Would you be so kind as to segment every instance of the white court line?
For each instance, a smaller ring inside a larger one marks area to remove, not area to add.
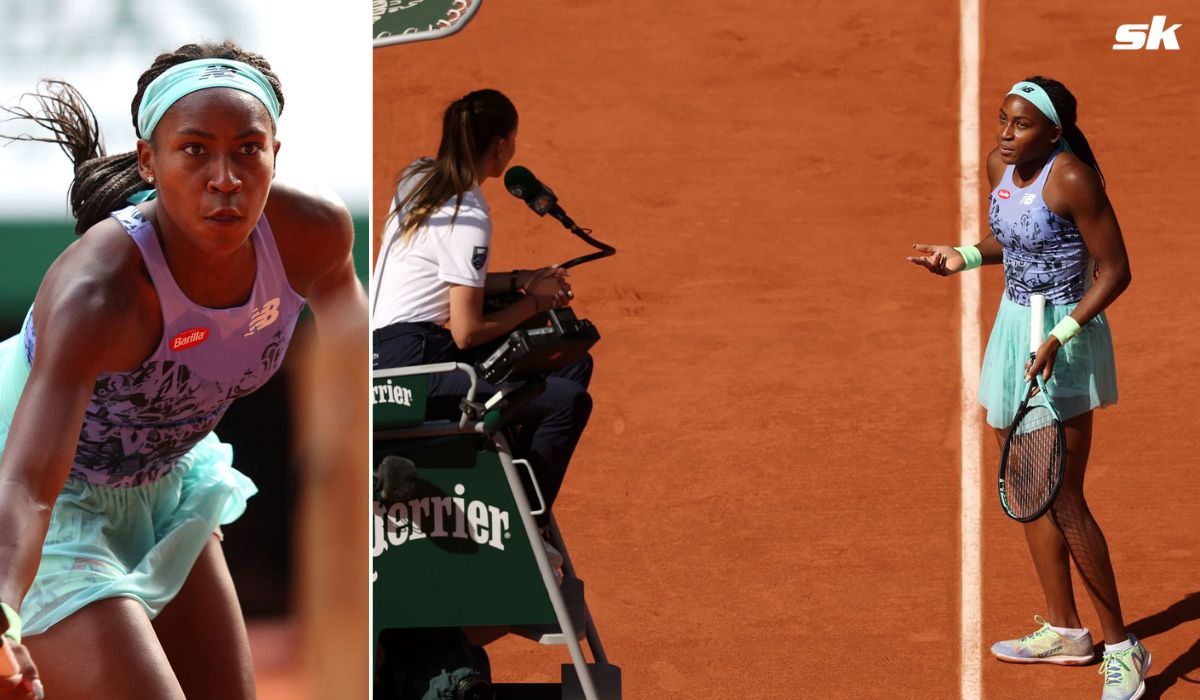
[[[957,275],[960,283],[961,461],[960,606],[960,695],[965,700],[976,700],[982,697],[980,658],[981,638],[981,545],[980,508],[981,469],[980,412],[976,402],[980,361],[980,274]],[[980,238],[978,190],[979,186],[979,113],[980,31],[979,0],[960,0],[960,42],[959,65],[960,95],[960,245],[974,245]]]

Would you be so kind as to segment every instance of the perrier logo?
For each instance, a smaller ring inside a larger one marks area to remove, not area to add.
[[[390,404],[406,406],[412,406],[413,393],[411,389],[403,386],[394,385],[390,379],[385,383],[372,385],[372,404]]]

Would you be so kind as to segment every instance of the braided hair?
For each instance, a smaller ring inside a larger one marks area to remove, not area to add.
[[[472,92],[451,103],[444,112],[442,136],[436,159],[425,159],[400,174],[396,183],[406,177],[416,177],[418,183],[390,212],[389,219],[406,209],[400,227],[401,238],[412,233],[423,224],[449,199],[455,198],[455,219],[465,193],[474,186],[478,178],[477,159],[499,140],[510,136],[517,127],[517,112],[511,101],[498,90],[485,89]]]
[[[1051,100],[1062,124],[1062,138],[1069,142],[1072,152],[1097,173],[1103,186],[1104,178],[1090,145],[1077,123],[1077,101],[1074,95],[1059,81],[1041,76],[1034,76],[1024,79],[1042,87]]]
[[[74,164],[74,177],[69,190],[69,202],[76,221],[75,232],[80,235],[124,205],[129,197],[146,187],[139,173],[137,151],[108,156],[101,139],[98,121],[93,111],[75,87],[61,80],[43,80],[30,96],[37,102],[40,111],[32,112],[20,106],[2,108],[16,118],[31,121],[51,132],[50,138],[26,135],[1,137],[11,140],[48,142],[57,144]],[[239,61],[250,65],[262,72],[272,86],[282,110],[284,100],[279,80],[264,57],[244,50],[231,41],[219,43],[187,44],[172,52],[160,54],[138,80],[138,88],[131,104],[132,122],[137,129],[137,112],[146,89],[152,81],[172,66],[197,59],[220,58]]]

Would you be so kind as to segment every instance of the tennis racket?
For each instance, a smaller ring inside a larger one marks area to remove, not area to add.
[[[1023,398],[1005,440],[1000,461],[998,482],[1001,505],[1008,516],[1020,522],[1028,522],[1037,519],[1050,507],[1059,491],[1065,470],[1066,458],[1065,433],[1061,419],[1051,401],[1040,372],[1025,382]],[[1043,340],[1045,299],[1042,294],[1031,295],[1030,360],[1034,358]]]

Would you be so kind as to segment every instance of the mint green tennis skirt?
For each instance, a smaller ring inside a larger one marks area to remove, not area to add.
[[[1102,312],[1084,327],[1079,334],[1058,351],[1047,391],[1060,415],[1064,420],[1116,402],[1118,397],[1113,347],[1110,328]],[[1029,356],[1030,307],[1018,304],[1005,296],[1002,300],[986,349],[980,378],[979,401],[987,410],[987,423],[996,428],[1007,428],[1012,422],[1023,398],[1025,366]],[[1047,304],[1045,323],[1046,333],[1075,308],[1076,304],[1054,306]]]
[[[54,506],[36,577],[20,608],[25,635],[37,635],[96,600],[125,596],[138,602],[153,619],[180,590],[196,560],[219,526],[235,521],[245,510],[247,499],[258,491],[251,480],[232,468],[232,448],[210,433],[178,462],[176,467],[155,482],[116,489],[69,476]],[[5,442],[18,399],[29,373],[19,335],[0,343],[0,445]]]

